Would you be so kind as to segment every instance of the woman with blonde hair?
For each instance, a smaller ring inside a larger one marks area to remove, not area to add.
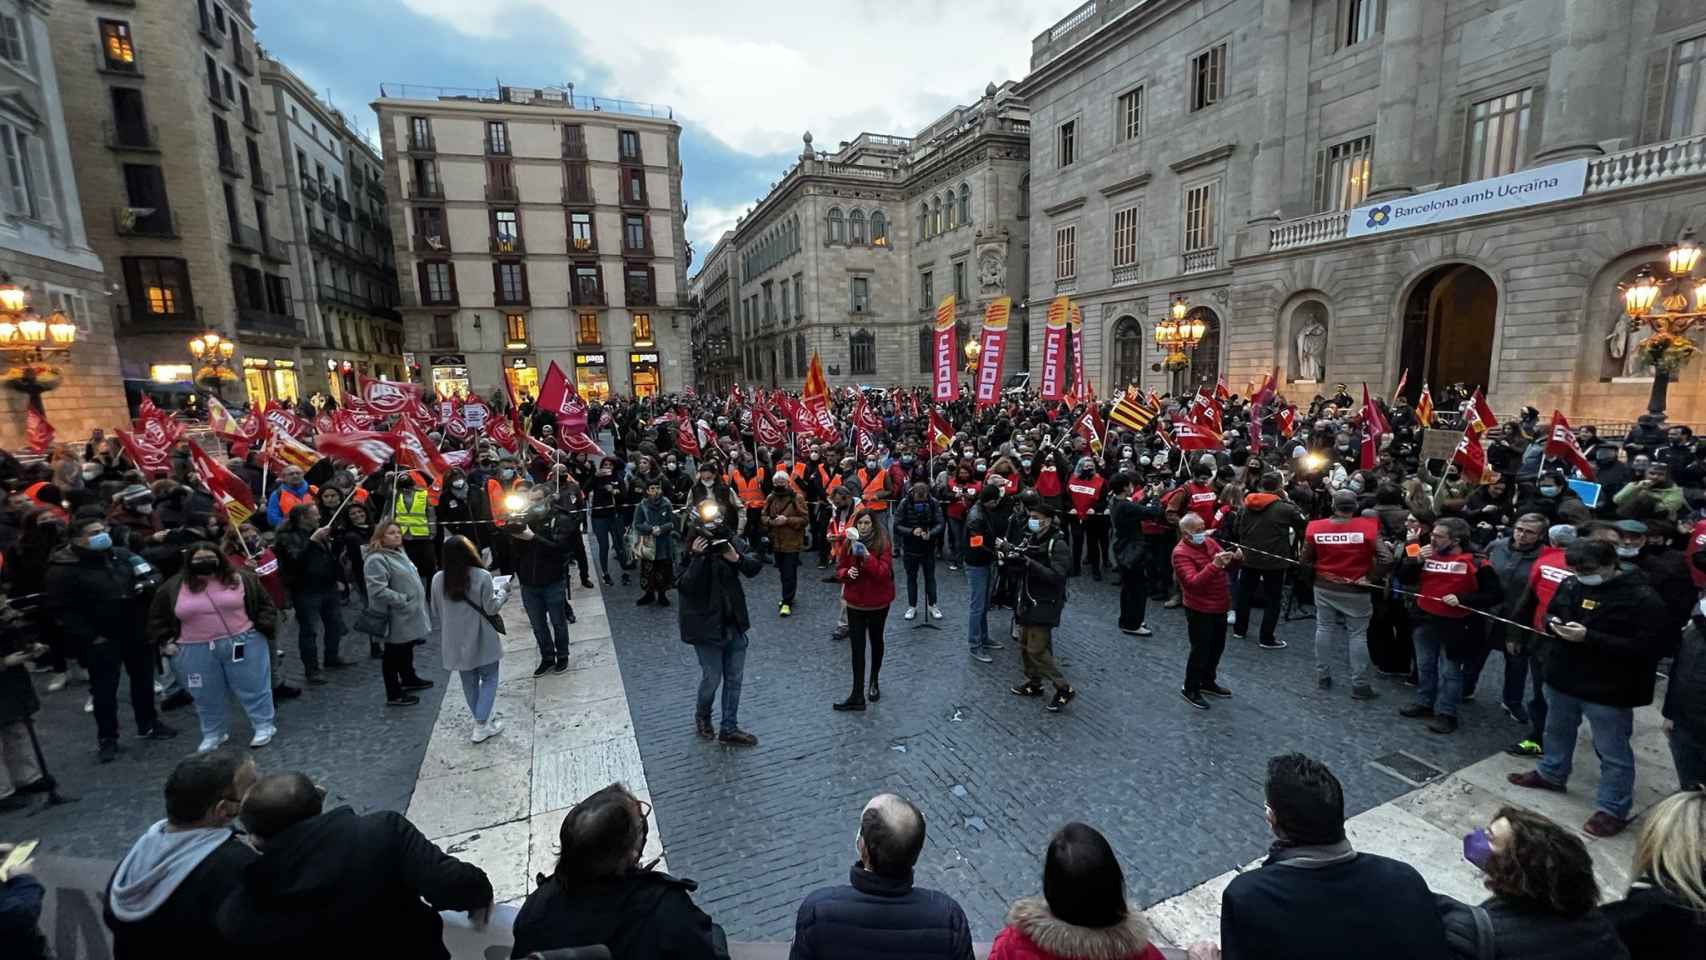
[[[1706,789],[1691,789],[1672,795],[1647,812],[1638,839],[1631,873],[1634,879],[1625,900],[1605,905],[1604,912],[1610,917],[1632,960],[1651,960],[1706,957]]]
[[[400,525],[390,516],[378,523],[363,555],[363,572],[367,587],[369,616],[357,621],[357,630],[362,629],[364,620],[372,620],[373,638],[383,643],[382,676],[389,706],[408,706],[420,702],[414,691],[430,688],[433,683],[418,676],[413,665],[413,643],[428,636],[431,626],[426,601],[426,592],[414,563],[403,550],[403,537]]]

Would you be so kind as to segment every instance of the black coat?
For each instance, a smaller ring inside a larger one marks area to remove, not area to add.
[[[944,517],[940,506],[933,498],[917,501],[908,496],[894,505],[894,539],[902,556],[923,557],[935,552],[936,540],[944,528]],[[913,530],[923,530],[924,537],[915,536]]]
[[[695,554],[689,549],[683,550],[675,582],[679,611],[680,639],[685,643],[721,645],[726,626],[744,633],[751,626],[740,576],[755,577],[763,567],[764,563],[747,552],[745,544],[738,537],[729,541],[739,553],[738,561],[730,563],[719,550]]]
[[[854,864],[850,874],[850,885],[820,888],[807,896],[798,910],[790,960],[860,960],[876,956],[891,960],[971,960],[973,953],[972,935],[961,905],[945,893],[913,886],[912,877],[886,879]]]
[[[1145,559],[1147,544],[1141,525],[1144,521],[1159,522],[1164,519],[1164,511],[1157,499],[1152,496],[1140,501],[1133,501],[1126,497],[1110,498],[1111,550],[1115,566],[1122,574],[1140,570]]]
[[[45,585],[46,605],[62,622],[65,636],[78,644],[92,643],[97,636],[119,642],[141,642],[149,596],[142,588],[131,552],[118,548],[99,552],[89,551],[69,544],[50,557]]]
[[[1630,960],[1669,960],[1706,957],[1706,916],[1691,908],[1674,894],[1641,881],[1631,888],[1627,899],[1603,905],[1603,912],[1610,919],[1629,954]]]
[[[634,870],[622,878],[583,882],[564,889],[554,877],[543,877],[517,914],[513,927],[512,957],[523,957],[532,952],[595,945],[608,947],[613,960],[710,960],[729,957],[723,931],[689,897],[697,883],[658,872]]]
[[[1022,625],[1059,626],[1067,597],[1067,566],[1071,555],[1065,531],[1055,527],[1043,534],[1013,562],[1023,574],[1015,615],[1016,621]]]
[[[1489,955],[1505,960],[1629,960],[1629,956],[1608,916],[1597,908],[1574,918],[1562,916],[1526,901],[1497,896],[1474,908],[1441,894],[1439,905],[1451,956],[1463,960],[1476,960]],[[1491,952],[1482,952],[1474,913],[1476,909],[1484,910],[1491,927]]]
[[[273,546],[279,558],[284,581],[291,592],[329,592],[345,579],[336,549],[336,538],[329,534],[323,543],[314,542],[311,537],[312,530],[285,527],[275,535]]]
[[[1553,637],[1538,648],[1547,685],[1591,703],[1617,707],[1638,707],[1651,703],[1655,692],[1655,665],[1667,641],[1648,626],[1663,613],[1660,599],[1638,571],[1630,570],[1596,586],[1585,586],[1574,576],[1560,584],[1547,609],[1547,616],[1584,624],[1589,629],[1583,641],[1575,644]]]
[[[1663,716],[1698,742],[1706,743],[1706,629],[1697,621],[1684,629],[1673,664],[1662,710]]]
[[[1444,932],[1433,896],[1422,877],[1408,864],[1375,855],[1350,851],[1346,845],[1347,856],[1310,857],[1308,847],[1277,851],[1259,869],[1249,870],[1234,878],[1223,893],[1220,925],[1224,960],[1443,960],[1447,956]],[[1347,909],[1347,904],[1379,904],[1378,909]]]
[[[565,564],[569,554],[569,523],[559,510],[548,508],[543,513],[531,512],[525,517],[525,527],[535,534],[531,539],[520,538],[521,527],[512,528],[506,524],[501,530],[510,537],[511,548],[514,552],[517,576],[522,586],[542,587],[560,583],[566,580]]]
[[[240,880],[246,867],[259,858],[257,853],[234,835],[212,851],[185,877],[162,905],[142,921],[122,922],[114,915],[111,904],[112,879],[110,875],[102,900],[105,924],[113,934],[113,960],[154,960],[163,956],[183,960],[223,960],[234,955],[230,945],[220,937],[213,923],[218,909]]]
[[[448,960],[438,911],[473,911],[492,904],[492,886],[481,869],[446,855],[400,814],[387,810],[361,816],[344,806],[292,826],[267,841],[262,856],[244,869],[242,880],[217,913],[217,929],[245,960],[298,960],[350,956],[352,943],[381,944],[386,955],[421,960]]]
[[[1252,547],[1241,563],[1246,568],[1256,570],[1284,570],[1290,565],[1283,558],[1295,558],[1307,521],[1302,512],[1293,504],[1272,494],[1257,493],[1246,496],[1244,505],[1230,517],[1232,530],[1222,539],[1225,527],[1216,532],[1216,538],[1229,547],[1233,545]]]

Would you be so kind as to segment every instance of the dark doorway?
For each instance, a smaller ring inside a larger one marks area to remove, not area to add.
[[[1206,387],[1211,395],[1220,375],[1219,356],[1222,332],[1220,318],[1211,308],[1198,306],[1187,315],[1187,319],[1193,321],[1199,318],[1204,322],[1204,335],[1193,351],[1187,351],[1191,362],[1185,374],[1185,383],[1179,395],[1191,394],[1201,387]]]
[[[1443,387],[1461,382],[1467,390],[1488,388],[1497,305],[1497,290],[1491,278],[1478,268],[1464,264],[1448,264],[1433,270],[1416,283],[1404,307],[1399,369],[1410,373],[1407,392],[1414,400],[1425,381],[1437,392]]]

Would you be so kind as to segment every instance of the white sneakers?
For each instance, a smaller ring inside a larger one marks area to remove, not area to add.
[[[908,621],[914,620],[916,616],[916,607],[908,607],[904,614],[904,619]]]
[[[471,738],[472,742],[477,743],[483,742],[502,733],[504,729],[503,721],[495,715],[488,722],[483,724],[476,722]]]
[[[229,740],[229,734],[224,734],[216,738],[204,738],[198,747],[197,752],[207,752],[217,748]]]
[[[944,614],[938,606],[934,604],[928,606],[928,612],[931,618],[939,620],[944,618]]]
[[[57,692],[64,689],[68,684],[70,675],[66,672],[56,672],[50,680],[47,686],[48,692]]]
[[[272,726],[268,726],[257,729],[254,736],[251,741],[250,746],[253,748],[260,748],[269,744],[276,734],[276,727]]]

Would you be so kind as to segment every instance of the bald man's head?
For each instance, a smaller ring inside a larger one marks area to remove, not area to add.
[[[910,801],[893,794],[881,794],[869,800],[862,813],[859,834],[859,852],[866,869],[878,875],[897,878],[909,876],[923,847],[926,829],[923,815]]]
[[[319,815],[322,808],[322,794],[307,775],[296,772],[269,775],[257,780],[244,799],[239,817],[251,835],[264,841],[303,821]]]

